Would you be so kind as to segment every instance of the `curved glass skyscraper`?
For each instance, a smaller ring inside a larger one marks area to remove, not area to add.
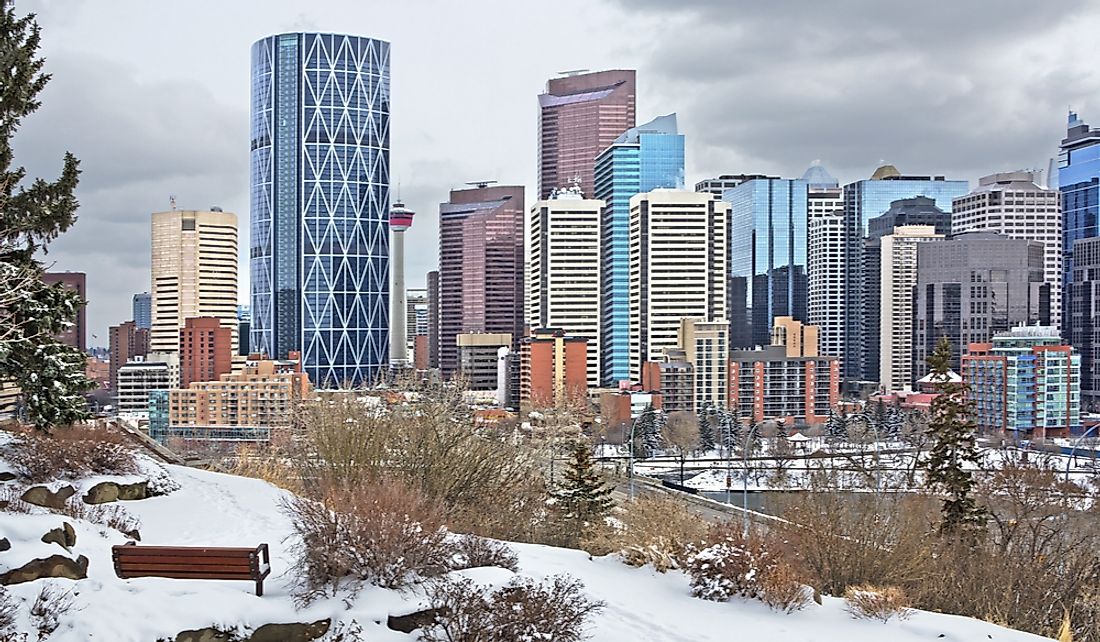
[[[252,350],[285,359],[290,352],[300,351],[303,367],[314,384],[323,387],[371,382],[388,362],[389,294],[389,184],[390,46],[387,42],[354,36],[294,32],[267,37],[253,44],[251,55],[251,268]]]

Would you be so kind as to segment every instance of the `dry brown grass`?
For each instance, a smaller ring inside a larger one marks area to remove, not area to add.
[[[16,472],[29,482],[38,483],[60,478],[75,478],[98,474],[131,474],[138,470],[132,447],[126,441],[124,436],[114,430],[105,427],[73,426],[54,429],[50,434],[29,430],[17,432],[16,438],[4,449]]]
[[[472,535],[464,535],[456,538],[450,543],[454,552],[454,558],[449,567],[453,570],[458,570],[481,567],[498,567],[517,572],[519,560],[514,551],[506,543]]]
[[[650,564],[659,572],[682,567],[686,559],[689,546],[703,540],[707,533],[707,524],[687,509],[683,503],[667,497],[645,496],[622,504],[614,515],[617,524],[601,529],[583,544],[583,548],[593,554],[618,554],[629,566],[642,566]]]
[[[893,618],[904,620],[912,614],[911,602],[903,589],[896,587],[878,587],[866,585],[848,587],[845,592],[846,609],[857,619],[875,619],[886,622]]]

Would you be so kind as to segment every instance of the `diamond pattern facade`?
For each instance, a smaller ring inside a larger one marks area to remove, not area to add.
[[[371,383],[388,362],[389,294],[389,43],[373,39],[331,34],[296,33],[272,36],[254,43],[252,50],[251,191],[251,257],[252,347],[275,358],[286,358],[290,351],[301,351],[304,369],[316,385],[323,388]]]

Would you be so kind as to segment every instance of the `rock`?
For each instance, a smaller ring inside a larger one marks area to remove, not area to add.
[[[17,475],[9,471],[0,471],[0,482],[4,482],[11,481],[17,479]]]
[[[437,608],[432,608],[398,616],[390,615],[387,620],[387,627],[393,630],[405,633],[410,633],[418,629],[431,624],[435,622],[440,615],[444,614],[445,609]]]
[[[175,642],[231,642],[239,638],[226,632],[211,628],[204,628],[204,629],[184,631],[178,634],[175,639]]]
[[[105,481],[95,485],[87,491],[83,497],[83,501],[88,504],[102,504],[121,500],[128,501],[144,499],[148,497],[148,481],[142,481],[131,484],[121,484],[109,481]]]
[[[42,578],[57,577],[71,579],[82,579],[87,578],[88,558],[82,555],[75,560],[61,555],[54,555],[43,559],[34,559],[21,567],[13,569],[0,575],[0,585],[12,585],[31,581]]]
[[[10,550],[11,546],[10,541],[6,538],[0,538],[0,552]]]
[[[46,486],[33,486],[25,491],[21,497],[22,501],[32,504],[53,509],[58,510],[64,507],[66,501],[76,493],[76,489],[71,486],[64,486],[55,492],[51,492]]]
[[[62,526],[48,531],[40,540],[46,543],[55,543],[60,545],[68,550],[76,544],[76,534],[71,524],[65,522]]]
[[[307,624],[303,623],[267,624],[260,627],[248,638],[248,642],[309,642],[319,639],[327,633],[331,624],[330,618]]]

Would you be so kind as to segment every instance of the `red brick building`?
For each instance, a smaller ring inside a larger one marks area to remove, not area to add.
[[[86,349],[86,303],[83,303],[78,307],[74,325],[59,334],[57,338],[64,343],[78,349],[83,353]],[[49,285],[60,284],[76,292],[82,299],[86,299],[86,275],[82,272],[45,272],[42,280]]]
[[[522,408],[532,408],[584,404],[587,398],[587,338],[567,336],[564,330],[556,328],[544,328],[535,331],[534,335],[523,339],[520,348],[520,404]]]
[[[118,369],[137,356],[144,356],[148,354],[150,337],[148,329],[137,327],[135,321],[127,321],[117,326],[112,326],[109,330],[109,356],[110,360],[108,382],[110,388],[116,391],[118,382],[117,377]]]
[[[188,388],[192,382],[203,382],[218,381],[221,375],[232,372],[232,359],[233,353],[232,330],[221,325],[221,319],[214,317],[197,317],[185,319],[185,327],[180,330],[180,384],[182,388]]]

